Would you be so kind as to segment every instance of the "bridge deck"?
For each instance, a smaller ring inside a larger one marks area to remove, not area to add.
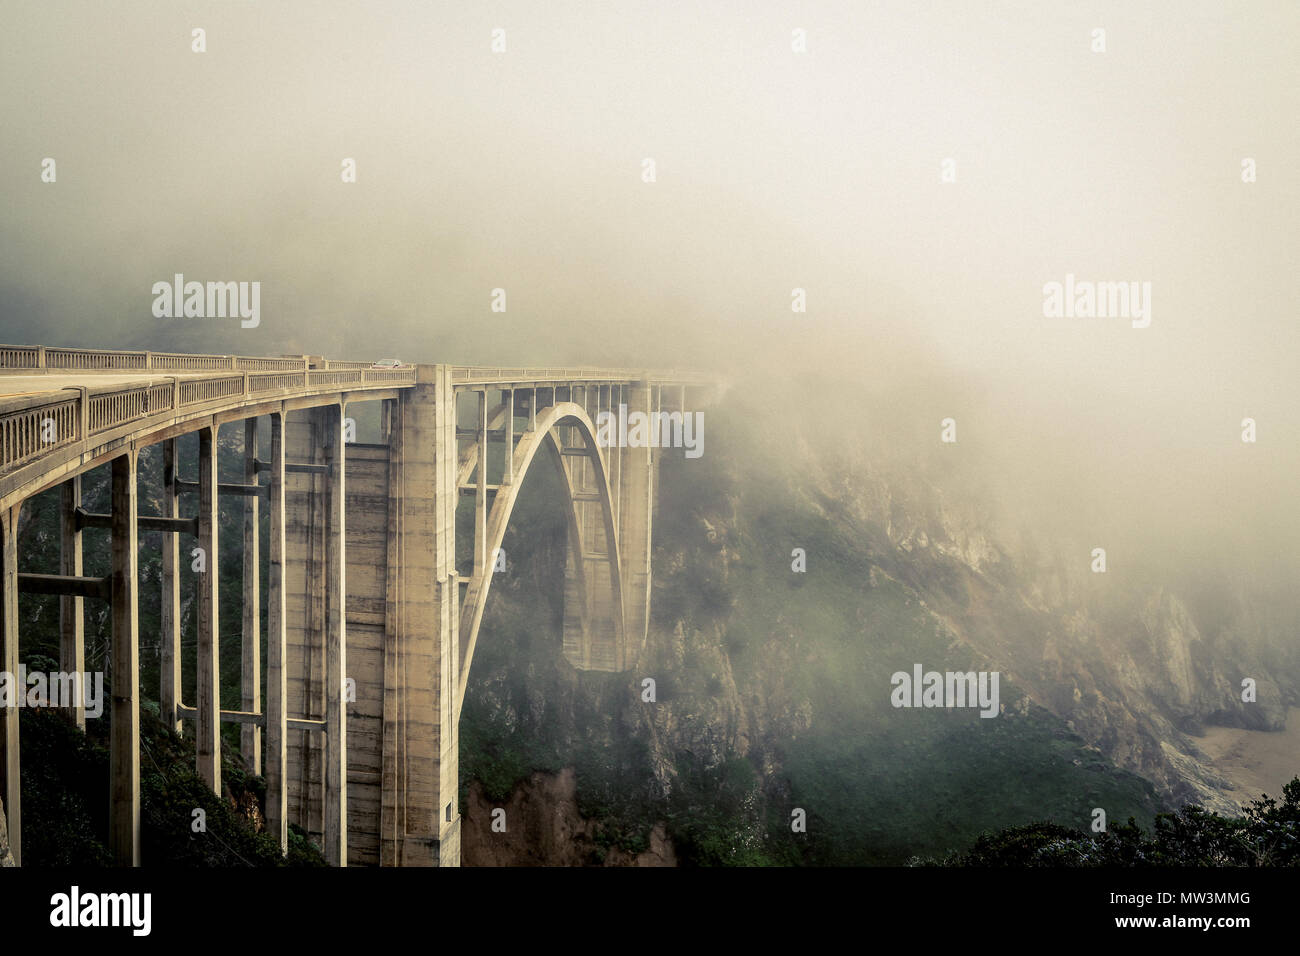
[[[580,389],[585,401],[588,391],[642,385],[673,389],[677,405],[684,405],[686,387],[700,384],[693,376],[637,370],[582,367],[505,367],[405,365],[394,369],[362,361],[336,361],[309,355],[270,357],[92,350],[33,346],[0,345],[0,505],[13,503],[15,493],[31,494],[47,480],[62,478],[70,467],[87,467],[118,443],[212,417],[224,418],[242,410],[266,409],[282,402],[298,407],[330,400],[350,401],[364,392],[373,397],[395,397],[396,391],[432,381],[448,371],[453,390],[552,389]]]
[[[579,670],[624,670],[644,646],[649,617],[657,449],[647,444],[601,446],[598,418],[624,406],[646,416],[665,408],[685,411],[692,378],[643,370],[575,367],[380,366],[313,356],[249,357],[0,345],[0,641],[0,668],[18,668],[19,508],[31,496],[61,485],[60,564],[65,580],[84,582],[78,475],[111,462],[110,555],[112,668],[110,842],[118,862],[139,865],[138,531],[149,522],[167,521],[163,567],[159,704],[168,721],[196,720],[196,767],[206,783],[221,792],[219,729],[223,721],[242,723],[241,749],[254,768],[263,759],[257,732],[266,734],[267,820],[284,848],[291,816],[307,829],[332,863],[354,862],[437,865],[459,861],[457,722],[498,553],[522,481],[538,449],[551,445],[568,502],[563,655]],[[219,574],[195,578],[197,692],[192,707],[181,703],[181,534],[191,534],[217,569],[219,506],[217,430],[242,421],[245,480],[265,494],[269,533],[265,669],[260,661],[260,497],[249,496],[245,514],[239,711],[220,707]],[[21,775],[17,710],[0,708],[0,788],[15,858],[21,860]],[[138,514],[140,450],[162,442],[163,475],[171,474],[163,519]],[[385,442],[343,450],[347,406],[378,399],[387,402]],[[66,594],[60,609],[60,663],[64,670],[84,670],[85,641],[76,594]],[[176,438],[198,431],[196,496],[180,519]],[[473,569],[457,570],[457,523],[473,542]],[[257,420],[269,415],[271,456],[257,461]],[[465,490],[473,492],[473,531],[457,509]],[[353,678],[358,696],[344,707],[343,674]],[[469,405],[477,405],[477,428],[459,428]],[[272,480],[263,486],[255,477],[266,465]]]
[[[57,393],[67,388],[76,388],[92,384],[98,388],[117,385],[142,385],[167,384],[172,378],[189,379],[209,377],[212,372],[104,372],[66,371],[30,374],[0,371],[0,402],[13,398],[25,398],[30,396],[53,397],[50,393]]]

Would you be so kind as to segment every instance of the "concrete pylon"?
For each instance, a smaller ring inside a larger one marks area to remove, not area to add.
[[[627,666],[631,666],[644,646],[648,633],[651,587],[652,530],[659,448],[650,446],[620,448],[616,495],[619,518],[619,542],[623,580],[625,651]],[[646,383],[635,383],[627,388],[623,397],[629,416],[637,411],[652,417],[658,410],[658,390]]]
[[[260,542],[260,504],[258,496],[250,495],[243,498],[244,519],[242,557],[242,597],[243,601],[241,647],[241,710],[258,714],[262,709],[261,691],[260,628],[261,619]],[[243,458],[243,482],[250,485],[257,484],[258,418],[248,418],[244,423]],[[242,756],[254,774],[262,775],[262,729],[254,724],[245,724],[240,727]]]
[[[459,667],[459,584],[455,569],[455,512],[458,494],[455,405],[450,366],[419,366],[417,387],[405,391],[392,408],[390,434],[389,520],[391,529],[387,575],[380,855],[381,865],[411,866],[460,865],[460,818],[458,810],[458,745],[456,707]]]
[[[331,404],[286,414],[284,429],[285,454],[283,575],[285,595],[285,635],[284,686],[286,718],[297,726],[287,727],[284,756],[288,822],[296,823],[321,845],[326,861],[339,867],[347,864],[347,710],[343,697],[344,679],[347,675],[345,459],[342,405]]]
[[[286,540],[284,413],[279,411],[270,416],[271,432],[267,513],[269,521],[267,624],[267,675],[265,771],[267,783],[267,832],[279,843],[282,854],[287,853],[289,810],[287,772],[287,645],[286,641],[287,605],[285,584]]]

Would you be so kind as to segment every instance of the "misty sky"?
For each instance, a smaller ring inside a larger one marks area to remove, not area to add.
[[[895,386],[937,438],[940,413],[958,418],[961,442],[984,445],[1009,477],[1050,496],[1078,486],[1105,490],[1123,516],[1214,509],[1223,521],[1291,530],[1300,426],[1296,275],[1300,93],[1300,5],[1293,2],[1192,3],[395,3],[25,3],[0,1],[0,248],[0,339],[6,342],[489,363],[580,363],[750,370],[786,361]],[[150,287],[180,271],[189,279],[261,281],[263,322],[154,318]],[[1125,318],[1044,319],[1042,284],[1078,278],[1153,283],[1151,327],[1135,330]],[[916,383],[951,382],[951,411]],[[1259,420],[1259,445],[1242,446],[1240,419]],[[808,313],[791,313],[792,288],[807,289]],[[57,160],[57,184],[40,182],[42,158]],[[341,183],[342,158],[357,159],[358,182]],[[1258,183],[1241,183],[1242,158],[1257,160]],[[508,312],[489,311],[494,287],[507,289]],[[957,182],[940,183],[940,161],[955,158]],[[207,53],[191,52],[193,28],[206,29]],[[1106,29],[1106,53],[1091,52],[1093,27]],[[793,29],[807,30],[807,53],[791,51]],[[492,29],[506,30],[506,53],[491,52]],[[657,182],[641,181],[645,157],[656,161]]]

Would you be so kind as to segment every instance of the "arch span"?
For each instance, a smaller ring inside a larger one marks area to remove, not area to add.
[[[118,863],[141,862],[139,767],[139,531],[162,532],[159,705],[167,723],[194,722],[196,768],[220,792],[220,725],[238,722],[245,757],[265,768],[268,830],[286,850],[289,820],[299,821],[334,864],[439,865],[459,862],[457,723],[491,580],[486,554],[499,549],[523,481],[540,447],[549,446],[568,498],[564,655],[576,668],[625,671],[645,644],[651,587],[651,551],[658,454],[656,447],[598,448],[592,423],[600,411],[686,409],[689,379],[631,369],[466,367],[441,364],[393,368],[312,356],[248,357],[0,346],[0,656],[0,665],[15,669],[19,659],[19,592],[60,595],[60,670],[84,670],[84,600],[110,597],[114,697],[110,714],[110,843]],[[245,608],[239,642],[267,654],[242,654],[240,710],[220,707],[219,574],[198,575],[191,583],[197,608],[196,695],[191,703],[181,701],[181,536],[193,535],[212,569],[220,566],[217,529],[224,494],[266,503],[245,509],[243,554],[254,555],[264,532],[269,543],[264,580],[260,560],[245,560],[239,591]],[[58,486],[59,574],[22,573],[16,524],[24,500]],[[17,862],[22,854],[18,709],[0,707],[0,805]],[[150,444],[162,444],[163,514],[139,514],[138,455]],[[348,443],[347,405],[383,399],[380,443]],[[217,429],[236,422],[243,426],[242,481],[219,481]],[[475,494],[474,572],[457,571],[456,506],[470,490]],[[112,462],[108,512],[91,514],[82,506],[81,475]],[[85,576],[83,527],[109,528],[106,577]],[[486,484],[488,446],[504,438],[509,453],[501,484]],[[459,428],[457,395],[482,395],[476,429]],[[261,460],[258,418],[269,424],[269,455]],[[472,436],[478,448],[464,455],[459,443]],[[177,440],[197,431],[196,451]],[[488,392],[504,395],[488,414]]]
[[[486,555],[495,555],[500,548],[522,484],[537,453],[545,445],[551,446],[569,498],[568,513],[570,556],[576,586],[572,593],[581,605],[575,614],[566,608],[566,620],[574,616],[581,633],[572,640],[566,635],[565,654],[576,666],[622,669],[624,640],[623,583],[616,521],[608,464],[595,438],[596,428],[582,405],[566,401],[551,405],[536,416],[534,429],[524,432],[512,451],[513,480],[501,485],[492,506],[486,529]],[[460,671],[457,686],[456,715],[460,713],[493,574],[494,561],[486,561],[470,579],[460,615]],[[604,551],[589,549],[581,511],[588,502],[598,504]],[[571,469],[564,463],[569,457],[589,462],[590,475],[580,468]],[[595,488],[585,487],[587,478]]]

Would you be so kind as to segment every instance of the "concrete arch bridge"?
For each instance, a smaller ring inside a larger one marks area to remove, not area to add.
[[[21,594],[59,594],[60,672],[85,673],[84,618],[88,602],[107,602],[110,614],[110,735],[109,843],[119,864],[140,865],[140,659],[138,557],[140,531],[160,532],[163,541],[159,700],[165,721],[195,726],[197,772],[219,794],[221,723],[240,723],[243,758],[267,778],[267,827],[285,848],[291,820],[313,835],[332,864],[453,865],[459,863],[457,725],[499,548],[522,482],[539,460],[558,470],[569,503],[563,654],[576,668],[615,671],[630,668],[647,637],[651,577],[650,549],[660,446],[692,404],[712,392],[709,383],[671,374],[597,368],[494,368],[441,365],[390,367],[310,356],[254,357],[0,345],[0,672],[18,675]],[[220,707],[218,505],[225,495],[244,501],[240,710]],[[47,491],[59,499],[59,574],[32,573],[19,549],[18,523],[24,501]],[[22,863],[20,706],[0,707],[0,802],[14,858]],[[196,573],[197,656],[194,700],[182,700],[181,567],[200,548],[210,573]],[[598,419],[621,408],[652,417],[654,439],[634,447],[598,442]],[[218,428],[242,430],[242,482],[218,481]],[[144,448],[159,447],[142,461],[161,471],[162,515],[140,514],[138,484]],[[111,508],[97,515],[82,505],[82,477],[102,465],[111,472]],[[85,528],[109,528],[109,575],[86,576]],[[352,441],[349,406],[380,402],[369,440]],[[474,538],[471,566],[457,567],[457,505],[464,497],[460,533]],[[269,528],[267,572],[263,581],[258,542]],[[83,727],[87,716],[79,698],[65,707]]]

